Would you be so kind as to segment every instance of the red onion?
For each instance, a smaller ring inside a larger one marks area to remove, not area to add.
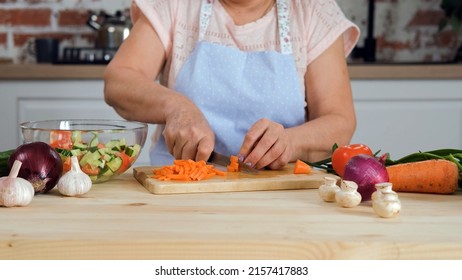
[[[61,157],[56,150],[46,143],[42,142],[33,142],[20,145],[9,158],[8,164],[10,169],[11,168],[15,160],[21,161],[22,165],[20,170],[18,176],[27,180],[32,184],[36,193],[45,193],[55,187],[62,174],[63,168]]]
[[[345,180],[354,181],[358,186],[358,191],[362,197],[362,201],[366,201],[371,199],[371,195],[375,190],[375,184],[389,181],[389,177],[384,162],[385,158],[384,156],[379,159],[368,155],[361,154],[353,157],[347,162],[344,173],[343,179]]]

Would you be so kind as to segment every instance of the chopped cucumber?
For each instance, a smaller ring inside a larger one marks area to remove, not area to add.
[[[125,150],[125,153],[130,157],[136,156],[140,153],[141,147],[140,145],[136,144],[132,146],[128,146]]]
[[[102,159],[106,161],[111,161],[114,156],[112,150],[111,150],[107,148],[100,148],[99,150],[98,148],[98,153],[100,154]]]
[[[111,160],[112,161],[107,162],[107,165],[112,172],[116,172],[121,166],[123,161],[122,160],[120,157],[116,157]]]
[[[70,150],[68,150],[57,147],[55,150],[61,155],[65,157],[70,157],[72,154]]]
[[[75,156],[79,156],[83,154],[84,152],[82,150],[78,149],[74,149],[70,151],[71,153],[71,155]]]
[[[106,148],[110,149],[114,151],[121,151],[120,142],[119,140],[111,140],[106,144]]]
[[[72,131],[71,139],[72,143],[81,143],[82,141],[82,132],[80,131]]]
[[[73,149],[86,150],[87,150],[88,146],[89,145],[79,142],[74,142],[73,147]]]
[[[121,151],[125,150],[126,146],[126,142],[125,138],[121,138],[119,141],[119,143],[120,151]]]
[[[99,148],[98,151],[102,156],[106,155],[110,155],[114,154],[114,150],[113,152],[110,148],[104,147],[103,148]]]
[[[97,147],[99,143],[98,133],[96,132],[92,133],[94,134],[94,136],[90,142],[90,145],[88,146],[93,147]]]
[[[107,166],[101,171],[100,176],[102,176],[109,177],[113,175],[115,173]]]
[[[106,165],[107,161],[103,159],[100,159],[100,164],[97,166],[101,169],[102,169],[106,167]]]
[[[101,168],[105,166],[105,161],[101,159],[99,153],[97,152],[93,152],[92,155],[92,157],[88,159],[87,164],[91,166],[92,169],[96,169],[97,167],[101,167]]]
[[[88,151],[90,152],[85,153],[81,159],[80,160],[80,166],[83,166],[87,164],[88,163],[92,166],[98,166],[99,164],[100,163],[96,162],[100,160],[100,156],[98,152],[92,152]]]

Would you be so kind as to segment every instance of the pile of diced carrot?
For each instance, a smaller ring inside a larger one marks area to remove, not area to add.
[[[226,176],[226,172],[221,171],[217,169],[212,165],[208,164],[204,161],[184,160],[175,160],[173,165],[167,165],[153,171],[154,173],[153,178],[164,181],[174,180],[183,181],[197,181],[201,180],[208,179],[215,176]]]
[[[239,172],[239,164],[238,157],[234,155],[233,155],[231,156],[230,157],[230,162],[228,166],[227,164],[227,171],[230,172]]]

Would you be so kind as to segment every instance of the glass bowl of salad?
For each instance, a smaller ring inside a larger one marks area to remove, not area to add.
[[[107,181],[123,173],[133,165],[137,159],[145,143],[147,136],[148,128],[147,124],[138,122],[119,120],[77,119],[69,119],[67,120],[48,120],[24,122],[20,126],[24,143],[36,142],[39,141],[47,143],[59,153],[63,163],[63,172],[69,171],[71,166],[71,157],[75,156],[78,158],[81,170],[90,176],[93,183],[98,183]]]

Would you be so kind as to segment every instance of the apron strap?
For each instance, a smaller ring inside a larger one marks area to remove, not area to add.
[[[213,4],[214,0],[202,0],[201,8],[200,13],[200,18],[199,25],[200,23],[199,30],[199,41],[203,41],[207,29],[209,24],[212,12]]]
[[[276,3],[277,7],[278,21],[279,39],[281,51],[282,54],[292,54],[292,45],[290,35],[290,29],[289,8],[289,4],[288,0],[277,0]]]
[[[276,2],[278,22],[278,30],[280,46],[280,50],[282,54],[292,54],[292,45],[290,35],[289,3],[288,0],[277,0]],[[199,29],[199,41],[203,41],[207,29],[209,24],[212,13],[213,4],[215,0],[202,0],[201,8],[200,12]]]

